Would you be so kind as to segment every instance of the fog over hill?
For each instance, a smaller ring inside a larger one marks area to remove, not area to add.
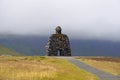
[[[63,30],[63,33],[68,34],[69,37],[79,39],[91,39],[115,41],[120,41],[120,1],[118,0],[0,0],[0,33],[14,34],[25,35],[33,35],[46,36],[51,34],[54,33],[54,30],[56,26],[61,26]]]
[[[116,56],[120,56],[119,51],[120,53],[120,4],[120,0],[0,0],[0,44],[2,44],[7,47],[11,48],[17,51],[27,55],[45,55],[45,46],[47,42],[48,38],[51,34],[55,33],[55,29],[57,25],[62,27],[62,33],[68,35],[70,39],[72,51],[73,56],[74,55],[95,55]]]

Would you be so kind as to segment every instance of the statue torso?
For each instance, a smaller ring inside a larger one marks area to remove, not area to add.
[[[64,34],[52,34],[52,36],[50,38],[51,45],[52,43],[54,47],[58,49],[63,49],[61,48],[67,47],[68,41],[69,43],[67,36]]]

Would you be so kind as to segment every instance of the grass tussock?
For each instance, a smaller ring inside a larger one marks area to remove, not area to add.
[[[78,59],[90,65],[91,66],[95,67],[96,68],[104,71],[115,75],[118,76],[120,76],[120,58],[116,58],[104,57],[92,57],[88,58],[89,57],[85,58],[80,58]]]
[[[6,56],[0,56],[0,80],[97,80],[97,78],[93,75],[80,69],[68,62],[64,60],[56,58],[44,57],[40,57],[36,56],[32,57],[31,56],[27,57],[23,56],[24,57]]]

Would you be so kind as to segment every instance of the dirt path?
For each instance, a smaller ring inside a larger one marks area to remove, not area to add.
[[[75,59],[71,57],[60,57],[58,58],[62,58],[70,62],[78,67],[87,71],[96,75],[99,79],[100,80],[120,80],[120,77],[119,76],[115,76],[111,74],[101,71],[86,64]]]

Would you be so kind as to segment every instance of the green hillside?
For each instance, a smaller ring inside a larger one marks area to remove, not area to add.
[[[1,45],[0,46],[0,55],[20,55],[20,53],[16,52],[16,51],[6,48]]]

